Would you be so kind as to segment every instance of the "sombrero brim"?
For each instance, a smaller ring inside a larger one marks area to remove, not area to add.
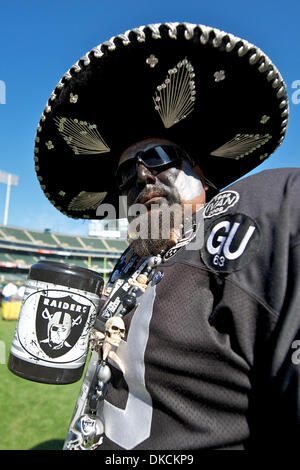
[[[41,118],[37,131],[35,151],[35,166],[42,189],[56,208],[70,217],[96,219],[96,209],[100,203],[114,204],[118,218],[118,193],[115,183],[114,176],[120,155],[129,145],[147,138],[163,138],[171,140],[186,150],[202,169],[206,177],[220,189],[247,173],[271,155],[284,138],[288,119],[288,101],[285,85],[278,70],[261,50],[241,39],[213,28],[186,23],[166,23],[139,27],[113,38],[90,51],[65,74],[52,93]]]

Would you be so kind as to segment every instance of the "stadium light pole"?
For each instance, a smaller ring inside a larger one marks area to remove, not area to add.
[[[19,177],[16,175],[11,174],[0,170],[0,183],[3,183],[7,185],[4,214],[3,225],[7,225],[8,216],[10,193],[11,186],[18,186]]]

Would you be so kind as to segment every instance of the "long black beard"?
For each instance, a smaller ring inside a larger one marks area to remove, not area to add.
[[[179,204],[175,204],[171,208],[166,204],[164,204],[157,209],[152,210],[142,214],[133,220],[129,227],[129,233],[131,232],[132,241],[131,246],[136,254],[141,257],[146,257],[156,255],[164,251],[166,251],[175,245],[181,236],[182,218],[182,209]]]
[[[162,252],[163,251],[167,251],[177,243],[173,240],[150,240],[152,239],[147,240],[139,238],[132,241],[131,246],[136,254],[141,257],[145,257],[154,256]]]

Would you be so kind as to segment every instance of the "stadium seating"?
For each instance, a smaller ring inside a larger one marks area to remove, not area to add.
[[[123,252],[126,247],[124,244],[124,241],[120,240],[106,240],[106,241],[108,245],[111,250],[119,253],[119,252]]]
[[[21,229],[11,227],[1,226],[1,230],[4,234],[7,239],[19,241],[24,241],[29,243],[32,242],[32,241],[28,235],[26,234],[24,230],[19,230]]]
[[[4,284],[9,281],[21,283],[25,283],[30,266],[40,260],[47,260],[58,261],[64,263],[71,264],[96,271],[106,275],[111,272],[118,258],[128,245],[127,240],[122,240],[102,239],[94,237],[82,236],[76,236],[67,234],[53,233],[47,230],[43,231],[0,225],[0,283]]]
[[[77,238],[78,237],[72,236],[63,235],[59,234],[55,234],[55,238],[58,240],[61,245],[66,247],[83,248],[83,246]]]
[[[18,264],[31,265],[37,262],[39,258],[40,257],[36,256],[29,255],[25,253],[11,253],[13,252],[9,253],[9,256],[12,261]]]
[[[13,260],[10,256],[9,258],[9,254],[7,253],[0,252],[0,262],[13,262]]]
[[[31,243],[37,243],[43,245],[52,246],[56,246],[57,244],[50,232],[45,232],[29,230],[26,230],[26,231],[30,237]],[[23,229],[18,229],[21,230]]]
[[[126,240],[122,240],[102,239],[94,237],[80,236],[74,236],[66,234],[54,233],[47,231],[39,231],[19,228],[17,227],[11,227],[0,225],[0,240],[13,241],[20,243],[25,243],[31,245],[39,245],[53,247],[67,247],[87,250],[89,249],[107,252],[108,251],[119,253],[123,252],[128,244]]]
[[[80,238],[84,245],[86,249],[92,249],[106,251],[108,250],[107,246],[105,245],[105,241],[104,241],[101,239],[94,238],[90,237],[85,237],[81,236]]]

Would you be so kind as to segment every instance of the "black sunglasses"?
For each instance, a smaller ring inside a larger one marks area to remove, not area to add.
[[[159,172],[168,168],[174,166],[183,160],[189,161],[192,165],[194,164],[186,152],[179,147],[168,145],[162,145],[160,146],[156,146],[145,151],[138,152],[133,158],[127,160],[118,167],[116,174],[116,180],[119,190],[122,191],[132,183],[136,176],[138,165],[143,164],[146,168],[159,173]]]

